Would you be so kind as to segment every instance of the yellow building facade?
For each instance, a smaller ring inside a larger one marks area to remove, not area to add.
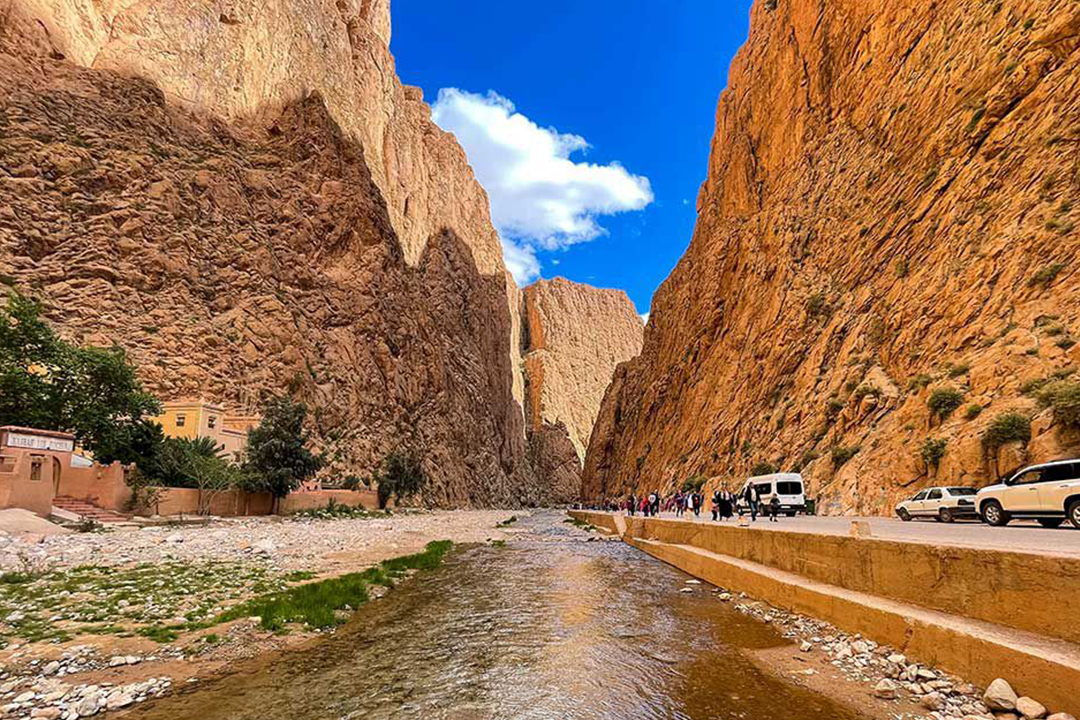
[[[228,413],[221,406],[200,400],[182,400],[163,403],[163,413],[153,419],[162,426],[166,437],[194,439],[200,437],[207,437],[216,441],[223,449],[227,457],[234,462],[242,462],[247,443],[248,431],[259,423],[260,416]]]

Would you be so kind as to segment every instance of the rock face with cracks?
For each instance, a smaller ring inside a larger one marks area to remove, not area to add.
[[[156,3],[113,5],[5,0],[0,13],[0,280],[45,301],[48,317],[63,335],[83,343],[127,347],[146,385],[162,398],[201,396],[241,409],[287,389],[308,403],[317,437],[339,470],[364,474],[403,445],[420,449],[430,482],[423,499],[431,505],[510,505],[545,501],[547,492],[532,469],[523,423],[518,291],[508,281],[485,198],[455,140],[432,124],[418,92],[401,86],[393,72],[386,3],[368,1],[357,7],[298,2],[263,5]]]
[[[604,393],[618,364],[636,356],[641,350],[643,324],[627,294],[620,290],[600,289],[558,277],[537,282],[524,290],[524,362],[526,377],[526,420],[533,446],[544,469],[543,475],[561,500],[570,501],[579,499],[581,464]]]
[[[1041,382],[1073,383],[1080,358],[1080,228],[1080,4],[1069,0],[824,2],[820,0],[767,0],[754,4],[749,41],[736,57],[719,104],[707,176],[697,199],[698,221],[689,249],[655,296],[641,356],[619,368],[607,392],[588,451],[584,474],[586,497],[614,496],[659,485],[672,489],[693,474],[712,478],[706,488],[743,480],[758,462],[801,472],[826,513],[889,513],[896,501],[931,483],[985,485],[1018,464],[1077,454],[1080,437],[1070,418],[1068,392],[1060,412],[1036,399]],[[1012,410],[1031,418],[1030,441],[1020,433],[1001,444],[982,440],[997,417]],[[959,407],[936,411],[935,396],[959,398]],[[921,449],[943,439],[943,453]]]

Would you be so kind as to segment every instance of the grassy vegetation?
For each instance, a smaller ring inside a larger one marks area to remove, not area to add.
[[[577,519],[579,518],[571,517],[564,520],[564,523],[571,524],[578,528],[592,533],[598,529],[590,523]]]
[[[970,421],[978,417],[983,412],[983,407],[976,403],[972,403],[965,409],[964,418]]]
[[[951,364],[946,367],[946,371],[949,378],[957,378],[968,374],[970,370],[970,364],[966,363],[962,363],[960,364]]]
[[[943,439],[935,439],[927,438],[920,449],[920,455],[928,467],[937,467],[944,456],[946,452],[947,440]]]
[[[935,389],[927,400],[927,404],[931,411],[943,419],[947,417],[963,403],[963,394],[957,389],[950,387],[943,387]]]
[[[0,618],[16,618],[4,624],[0,636],[0,647],[15,638],[30,642],[46,640],[61,642],[82,633],[130,636],[141,635],[162,642],[171,642],[179,631],[205,623],[216,615],[223,605],[253,593],[263,593],[286,587],[286,579],[274,575],[265,569],[232,563],[194,563],[164,562],[121,568],[88,565],[59,570],[26,568],[0,575]]]
[[[1029,417],[1014,411],[998,414],[984,432],[982,436],[982,444],[989,449],[994,450],[1010,442],[1028,442],[1031,438],[1031,425]]]
[[[333,519],[358,518],[383,518],[389,516],[389,513],[382,511],[370,511],[363,507],[346,505],[331,498],[326,506],[318,508],[310,508],[294,512],[290,517],[309,519],[320,519],[324,520]]]
[[[1055,380],[1048,383],[1038,391],[1037,398],[1039,405],[1044,408],[1048,407],[1052,409],[1055,422],[1066,426],[1075,427],[1080,426],[1080,382],[1073,380]]]
[[[377,566],[361,572],[288,588],[282,591],[251,599],[217,616],[214,622],[224,622],[246,617],[259,617],[261,626],[268,630],[281,631],[290,623],[302,623],[311,628],[322,629],[344,623],[348,613],[369,600],[369,587],[373,585],[392,587],[395,581],[411,571],[429,570],[438,566],[452,546],[451,541],[436,541],[428,544],[424,552],[385,561]]]
[[[1029,285],[1033,287],[1048,288],[1065,268],[1065,264],[1061,263],[1054,263],[1044,267],[1035,273],[1029,280]]]
[[[927,374],[920,374],[910,379],[907,386],[909,391],[917,391],[926,388],[932,381],[932,377]]]
[[[856,446],[849,447],[839,446],[834,446],[830,452],[832,461],[835,468],[840,468],[860,451],[860,447]]]

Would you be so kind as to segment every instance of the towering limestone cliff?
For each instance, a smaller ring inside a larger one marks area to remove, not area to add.
[[[547,493],[531,467],[523,421],[520,346],[521,295],[506,273],[486,200],[455,140],[432,123],[418,91],[399,84],[388,48],[390,25],[386,0],[201,3],[165,1],[103,4],[86,0],[0,0],[0,280],[44,299],[52,322],[66,335],[91,344],[119,343],[130,351],[149,387],[164,398],[203,396],[235,407],[289,387],[311,405],[319,438],[341,469],[362,473],[402,444],[421,448],[431,484],[424,499],[436,505],[501,504],[542,501]]]
[[[559,278],[537,282],[525,289],[523,330],[525,341],[526,419],[536,463],[555,499],[566,502],[579,500],[581,464],[604,393],[618,364],[636,356],[641,350],[643,328],[641,319],[624,291],[601,289]]]
[[[753,9],[750,39],[734,61],[719,107],[708,172],[697,201],[699,220],[689,250],[655,296],[641,357],[620,366],[607,393],[588,451],[584,481],[588,496],[676,483],[694,474],[740,482],[759,462],[802,472],[830,512],[887,513],[896,499],[931,481],[982,485],[1019,462],[1078,452],[1080,438],[1067,410],[1080,390],[1068,381],[1080,360],[1080,229],[1080,4],[1072,0],[759,0]],[[997,418],[1013,410],[1031,418],[1030,441],[1024,442],[1023,421],[1014,421],[1013,432],[986,435]]]

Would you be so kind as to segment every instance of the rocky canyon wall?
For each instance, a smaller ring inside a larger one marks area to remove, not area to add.
[[[1044,382],[1073,377],[1080,351],[1080,104],[1080,4],[1071,0],[759,0],[753,8],[750,39],[734,60],[718,109],[706,180],[697,198],[698,222],[688,251],[655,296],[641,356],[619,367],[608,390],[589,446],[584,477],[586,495],[595,497],[655,486],[671,487],[694,475],[740,483],[758,463],[802,471],[827,512],[888,514],[896,500],[931,482],[984,485],[1009,466],[1078,452],[1080,437],[1033,397]],[[987,429],[1007,411],[1031,417],[1031,439],[985,443]]]
[[[559,278],[537,282],[525,289],[523,310],[524,358],[526,385],[526,422],[539,471],[556,498],[563,502],[577,501],[580,495],[581,464],[604,393],[618,364],[636,356],[641,351],[643,324],[627,294],[621,290],[601,289]]]
[[[264,3],[102,3],[77,0],[0,0],[0,280],[44,300],[51,320],[64,335],[89,344],[118,343],[129,350],[148,386],[163,398],[202,396],[236,407],[289,388],[311,405],[317,435],[340,469],[366,475],[389,452],[404,444],[422,448],[431,483],[424,500],[433,505],[505,505],[546,500],[546,491],[532,470],[521,408],[520,295],[504,268],[485,193],[475,181],[460,146],[432,123],[418,90],[400,86],[389,50],[389,11],[385,0],[335,3],[299,0]]]

